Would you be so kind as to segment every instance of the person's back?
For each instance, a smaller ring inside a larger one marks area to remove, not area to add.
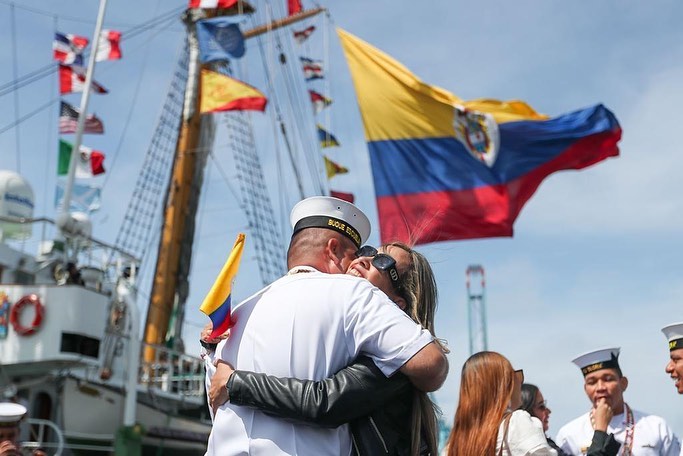
[[[347,276],[325,274],[305,268],[303,272],[284,277],[276,282],[262,295],[241,304],[234,309],[236,324],[231,330],[230,338],[221,350],[220,358],[240,369],[263,372],[278,376],[318,380],[324,379],[347,365],[362,352],[370,354],[381,353],[384,359],[373,358],[387,376],[397,370],[406,360],[401,356],[405,351],[414,352],[414,344],[423,345],[432,340],[385,296],[363,279]],[[253,409],[226,404],[216,413],[212,435],[209,441],[209,453],[220,447],[220,454],[348,454],[351,448],[350,435],[346,425],[332,430],[294,424],[273,418]],[[406,329],[412,332],[412,337],[406,337]]]

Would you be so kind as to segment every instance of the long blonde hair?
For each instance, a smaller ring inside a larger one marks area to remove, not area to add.
[[[495,456],[498,430],[513,393],[514,381],[514,371],[510,363],[504,356],[495,352],[483,351],[473,355],[465,362],[462,371],[458,406],[455,414],[453,427],[446,446],[448,456]]]
[[[406,302],[405,312],[414,320],[435,336],[434,321],[437,305],[437,288],[435,278],[430,265],[426,258],[406,244],[399,242],[393,242],[382,245],[382,249],[390,246],[400,248],[409,254],[410,263],[406,269],[400,273],[400,287],[397,291]],[[437,415],[441,413],[440,409],[433,403],[427,394],[414,388],[413,393],[411,421],[411,455],[415,456],[419,455],[421,442],[423,437],[431,455],[438,455],[438,422]]]

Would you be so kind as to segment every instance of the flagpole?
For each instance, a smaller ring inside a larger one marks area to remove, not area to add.
[[[100,35],[104,18],[107,0],[100,0],[99,9],[86,72],[86,76],[80,106],[80,112],[78,119],[75,139],[71,153],[62,206],[62,214],[69,214],[73,189],[77,161],[79,156],[85,122],[87,114],[87,110],[94,70]]]

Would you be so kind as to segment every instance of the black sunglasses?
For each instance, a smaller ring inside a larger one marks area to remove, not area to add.
[[[396,260],[392,257],[383,253],[379,253],[377,249],[373,246],[365,245],[360,248],[355,254],[356,258],[365,257],[372,257],[372,265],[378,270],[387,272],[392,282],[392,284],[398,291],[398,283],[400,278],[396,266]]]
[[[517,369],[519,370],[515,370],[514,372],[519,379],[520,383],[524,384],[524,374],[523,369]]]

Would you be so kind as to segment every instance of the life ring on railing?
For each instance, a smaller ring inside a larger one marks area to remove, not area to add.
[[[36,294],[31,294],[21,297],[12,307],[10,313],[10,322],[17,333],[22,336],[28,336],[34,334],[39,328],[42,322],[44,311],[44,307]],[[21,311],[28,305],[34,306],[35,316],[30,326],[23,326],[20,321]]]

